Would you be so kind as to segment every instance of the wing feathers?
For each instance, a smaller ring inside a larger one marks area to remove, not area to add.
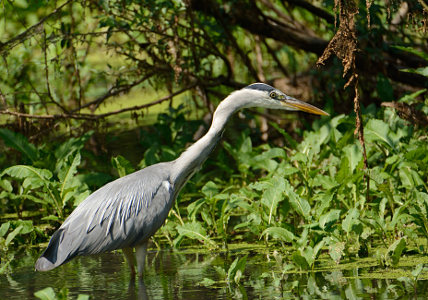
[[[78,206],[53,236],[46,251],[39,260],[40,270],[58,266],[77,255],[93,254],[131,246],[151,237],[164,222],[172,205],[174,194],[169,183],[169,176],[170,164],[162,163],[144,169],[113,181],[93,193]],[[45,265],[46,261],[45,255],[49,256],[49,266]],[[163,184],[166,180],[168,185]]]

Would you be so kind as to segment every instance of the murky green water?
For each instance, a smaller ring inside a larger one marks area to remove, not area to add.
[[[240,280],[240,284],[228,283],[221,270],[227,271],[235,256],[227,257],[225,253],[218,254],[163,251],[150,251],[144,281],[131,279],[128,268],[120,253],[111,253],[95,256],[78,258],[69,263],[50,272],[38,273],[33,270],[32,259],[27,257],[28,266],[16,268],[12,274],[0,276],[0,299],[34,299],[34,292],[52,286],[56,292],[64,288],[68,289],[70,299],[76,299],[78,294],[88,294],[93,299],[207,299],[288,299],[292,298],[321,299],[428,299],[428,281],[407,279],[387,279],[391,273],[381,268],[375,267],[339,269],[315,272],[287,273],[287,261],[284,257],[250,251],[248,257],[245,271]],[[427,265],[419,278],[426,279]],[[212,284],[205,287],[203,282]],[[415,266],[409,266],[410,271]]]

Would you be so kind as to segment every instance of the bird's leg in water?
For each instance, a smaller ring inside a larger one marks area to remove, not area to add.
[[[146,241],[141,244],[136,246],[136,252],[135,254],[137,262],[137,268],[138,274],[141,278],[143,275],[147,251],[148,242]]]
[[[122,250],[128,264],[131,271],[131,275],[134,277],[136,273],[135,270],[135,258],[133,250],[133,248],[129,248],[131,247],[127,248],[123,248]]]

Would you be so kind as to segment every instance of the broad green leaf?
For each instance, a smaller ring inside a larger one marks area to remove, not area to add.
[[[282,240],[286,242],[291,242],[296,239],[295,238],[294,234],[286,229],[281,227],[269,227],[262,232],[261,236],[269,235],[273,237],[274,239],[278,239]]]
[[[337,242],[332,245],[329,246],[329,253],[330,257],[334,260],[336,264],[339,264],[342,257],[343,257],[344,253],[345,246],[345,242]]]
[[[335,195],[335,192],[331,190],[329,191],[320,193],[315,196],[315,201],[316,205],[315,210],[316,215],[319,216],[323,214],[325,210],[329,208],[333,199]]]
[[[0,237],[6,236],[5,235],[9,229],[10,227],[10,222],[7,222],[3,223],[0,227]]]
[[[117,170],[119,177],[123,177],[135,171],[131,164],[127,159],[120,155],[119,155],[115,157],[112,157],[111,162],[113,167]]]
[[[390,129],[388,125],[384,121],[377,119],[370,119],[366,125],[364,129],[365,141],[369,143],[377,141],[381,142],[387,145],[394,150],[395,146],[389,135]]]
[[[79,137],[75,138],[74,137],[69,139],[58,147],[55,151],[55,158],[56,156],[58,162],[61,162],[66,160],[68,156],[76,152],[76,151],[80,151],[84,146],[86,142],[91,136],[91,135],[95,132],[91,130]]]
[[[276,211],[279,203],[284,199],[283,194],[285,190],[285,180],[283,177],[275,176],[270,179],[271,180],[265,181],[268,187],[264,192],[261,200],[262,204],[266,206],[268,210],[268,224],[271,224],[273,216],[276,215]]]
[[[4,190],[5,191],[10,192],[14,191],[13,190],[12,184],[8,180],[4,179],[2,180],[0,180],[0,188]]]
[[[80,152],[77,151],[73,159],[72,158],[71,164],[64,164],[62,169],[59,171],[58,176],[61,185],[60,190],[60,196],[63,200],[63,203],[67,202],[64,198],[67,191],[69,189],[77,186],[80,183],[76,180],[75,180],[74,176],[77,171],[77,167],[79,166],[81,161],[81,157]]]
[[[79,294],[77,298],[77,300],[89,300],[90,298],[90,296],[86,294]]]
[[[302,269],[304,270],[308,270],[310,266],[309,265],[305,257],[300,254],[299,252],[295,252],[294,254],[293,252],[292,258],[293,262],[297,265]]]
[[[21,179],[24,179],[23,186],[25,188],[37,188],[43,186],[43,185],[48,186],[50,178],[52,177],[52,173],[46,169],[39,169],[31,166],[25,165],[15,165],[4,170],[2,174],[8,174],[9,176]]]
[[[42,300],[57,300],[57,298],[55,292],[52,287],[48,287],[46,288],[38,291],[34,293],[35,294],[33,295]]]
[[[291,206],[302,216],[306,219],[310,218],[310,214],[311,208],[309,202],[305,199],[302,198],[294,192],[292,187],[288,181],[286,181],[285,188],[285,192],[287,196]]]
[[[414,278],[418,278],[419,274],[420,275],[424,268],[424,264],[422,262],[420,265],[419,263],[416,267],[411,273]]]
[[[402,252],[406,246],[406,242],[405,238],[400,238],[400,239],[394,242],[388,249],[388,254],[391,259],[392,263],[392,267],[393,265],[394,267],[398,265]]]
[[[218,275],[222,278],[226,278],[227,274],[225,270],[226,269],[221,268],[223,267],[217,266],[213,266]]]
[[[286,156],[284,149],[278,148],[272,148],[265,151],[258,155],[254,156],[252,160],[250,165],[255,168],[258,169],[264,169],[268,171],[268,172],[272,172],[277,168],[278,164],[279,163],[272,159],[275,158],[285,158]]]
[[[22,226],[21,230],[20,230],[19,234],[27,234],[33,231],[34,230],[33,221],[31,220],[16,220],[18,221],[13,221],[13,224],[16,226]]]
[[[206,202],[206,200],[204,197],[193,202],[187,206],[188,217],[193,221],[196,221],[196,217],[198,212],[201,208]]]
[[[219,193],[219,190],[216,184],[212,181],[208,181],[202,188],[201,190],[204,195],[209,199],[211,199]]]
[[[51,215],[47,216],[42,218],[43,221],[54,221],[58,222],[62,220],[57,216]]]
[[[340,167],[337,173],[336,174],[335,178],[337,182],[342,184],[343,185],[349,182],[351,178],[352,173],[349,171],[351,170],[349,160],[347,156],[343,156],[340,163]]]
[[[333,209],[328,212],[322,215],[319,219],[319,226],[324,230],[328,227],[330,226],[338,220],[340,216],[340,210],[336,209]]]
[[[227,277],[230,282],[233,277],[234,282],[238,284],[241,276],[244,271],[246,264],[247,255],[244,256],[240,258],[236,258],[233,262],[229,268],[227,273]]]
[[[386,77],[381,73],[379,73],[377,79],[377,90],[378,94],[382,101],[393,101],[394,99],[393,91],[394,91],[388,78]]]
[[[23,228],[23,225],[20,225],[11,232],[8,235],[5,241],[5,245],[8,246],[13,239],[20,233]]]
[[[350,168],[350,174],[352,174],[355,170],[357,166],[363,158],[361,147],[354,143],[343,148],[342,150],[344,154],[348,159],[349,166]]]
[[[28,157],[33,162],[37,160],[39,155],[37,150],[35,146],[32,144],[28,142],[27,138],[20,134],[21,133],[16,133],[11,131],[7,129],[1,128],[0,131],[0,136],[4,141],[6,145],[19,151]]]
[[[204,286],[209,287],[215,284],[217,282],[209,278],[206,277],[198,284]]]
[[[290,148],[294,149],[297,148],[298,144],[295,139],[290,136],[288,132],[281,128],[280,128],[278,124],[274,122],[269,122],[270,125],[276,129],[279,133],[283,135],[284,139],[287,141],[290,146]]]
[[[70,192],[72,193],[67,193],[66,198],[62,201],[64,201],[63,204],[64,205],[67,203],[70,198],[74,198],[73,205],[73,207],[76,207],[92,193],[88,190],[86,190],[83,192],[82,192],[78,190],[77,191]],[[70,194],[70,197],[68,197],[69,195]]]
[[[401,181],[402,185],[407,188],[411,189],[418,186],[422,186],[424,183],[417,171],[411,168],[412,167],[408,164],[402,164],[401,166],[400,164],[399,174]]]
[[[342,222],[342,228],[345,232],[349,234],[351,231],[353,226],[357,221],[359,224],[359,210],[356,208],[351,208],[347,213],[345,218]]]
[[[243,136],[244,134],[243,132],[242,138],[243,138],[241,145],[240,143],[240,147],[239,152],[242,153],[248,153],[252,152],[252,142],[251,138],[247,136],[245,137]]]
[[[311,178],[311,186],[313,187],[322,186],[323,189],[328,190],[333,189],[333,188],[338,186],[339,185],[333,177],[321,174],[317,174],[315,177]]]
[[[314,262],[319,253],[322,248],[324,247],[325,243],[325,238],[322,240],[318,243],[317,243],[313,249],[313,260]]]
[[[206,242],[210,244],[216,246],[215,242],[210,239],[207,235],[206,231],[203,227],[201,223],[197,222],[193,222],[191,223],[186,223],[182,225],[177,225],[176,229],[181,236],[185,236],[191,239],[195,239],[200,241],[202,242]]]
[[[404,95],[404,96],[399,99],[399,102],[404,102],[410,104],[412,104],[420,95],[424,94],[427,90],[428,89],[424,89],[417,91],[413,93]]]
[[[403,46],[395,45],[390,47],[394,48],[411,53],[420,57],[428,61],[428,55],[426,52],[422,51],[419,50],[412,47],[407,46]]]

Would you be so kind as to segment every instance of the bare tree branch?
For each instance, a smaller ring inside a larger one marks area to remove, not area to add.
[[[93,121],[106,118],[107,117],[129,111],[141,110],[161,103],[171,99],[176,96],[193,88],[198,84],[194,83],[176,92],[169,94],[169,95],[154,101],[141,105],[129,107],[114,111],[102,114],[77,114],[69,113],[50,115],[36,115],[6,110],[1,110],[0,114],[5,115],[10,115],[15,116],[20,118],[41,119],[49,119],[53,120],[66,119],[72,119],[89,120]]]
[[[6,52],[10,51],[12,49],[16,46],[22,43],[26,40],[37,34],[40,34],[43,30],[43,23],[50,18],[55,16],[61,12],[62,8],[69,4],[73,2],[75,0],[68,0],[53,11],[53,12],[46,16],[42,18],[39,22],[32,26],[22,33],[14,37],[8,41],[4,43],[0,43],[0,55],[2,55]]]

